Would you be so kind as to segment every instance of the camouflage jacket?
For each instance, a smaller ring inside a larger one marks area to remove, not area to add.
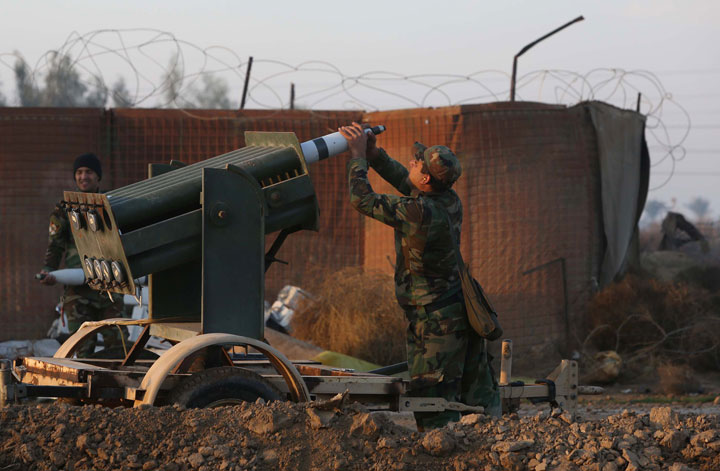
[[[60,266],[64,254],[66,268],[81,268],[81,264],[78,252],[75,244],[67,214],[63,208],[58,204],[55,208],[50,217],[48,246],[45,257],[43,270],[50,271],[57,270]]]
[[[58,204],[50,216],[48,245],[45,256],[43,270],[48,271],[53,271],[59,268],[64,256],[64,264],[66,268],[82,268],[81,261],[75,243],[67,214],[63,208]],[[79,286],[65,286],[65,297],[74,295],[93,300],[101,298],[101,292],[91,289],[87,284]]]
[[[426,305],[444,299],[457,293],[461,288],[453,244],[448,226],[448,214],[458,243],[462,219],[462,206],[458,196],[452,189],[441,192],[421,193],[408,180],[409,172],[403,165],[389,157],[384,150],[380,148],[380,156],[370,163],[379,175],[405,196],[374,193],[368,179],[368,161],[362,158],[352,159],[347,163],[351,204],[358,211],[394,228],[396,257],[395,276],[396,298],[403,308]]]

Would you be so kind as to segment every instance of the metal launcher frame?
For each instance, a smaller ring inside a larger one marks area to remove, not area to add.
[[[288,234],[303,229],[317,230],[318,207],[316,197],[298,141],[293,133],[269,133],[247,132],[246,137],[247,147],[188,166],[173,161],[170,165],[150,164],[150,178],[104,194],[65,192],[64,202],[88,283],[97,290],[135,295],[135,279],[149,274],[149,319],[181,318],[185,321],[201,321],[201,333],[223,332],[262,340],[264,336],[263,307],[265,273]],[[265,254],[265,234],[281,231],[269,252]]]

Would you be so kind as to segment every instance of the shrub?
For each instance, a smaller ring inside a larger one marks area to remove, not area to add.
[[[694,362],[699,367],[720,369],[720,314],[717,296],[704,289],[681,282],[667,282],[628,275],[623,280],[608,287],[591,300],[588,312],[589,333],[584,343],[584,349],[613,350],[618,352],[629,366],[667,361],[678,363]]]

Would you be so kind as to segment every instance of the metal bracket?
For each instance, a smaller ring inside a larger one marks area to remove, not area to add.
[[[419,397],[399,396],[398,411],[425,412],[439,412],[449,410],[454,411],[465,412],[484,413],[485,409],[481,406],[471,406],[457,402],[451,402],[439,397]]]
[[[6,406],[13,402],[17,402],[19,399],[27,397],[27,388],[25,384],[10,384],[8,385],[3,385],[0,391],[0,407]]]
[[[562,360],[560,365],[551,373],[546,377],[555,383],[555,399],[559,407],[570,412],[574,418],[577,406],[578,388],[578,365],[576,361],[570,360]]]

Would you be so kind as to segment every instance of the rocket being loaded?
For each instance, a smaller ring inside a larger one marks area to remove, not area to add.
[[[310,141],[306,141],[300,145],[304,156],[307,163],[313,163],[344,152],[349,148],[346,140],[339,132],[335,132]],[[387,129],[382,125],[366,128],[364,132],[378,135]]]

